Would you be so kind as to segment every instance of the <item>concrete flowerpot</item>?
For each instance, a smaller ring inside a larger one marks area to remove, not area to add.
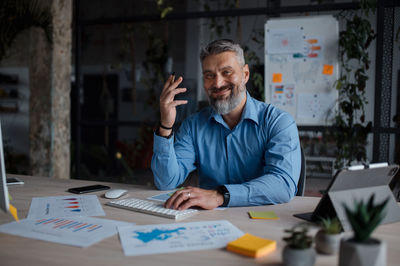
[[[339,259],[339,266],[386,266],[387,247],[385,242],[375,239],[371,239],[366,242],[356,242],[351,239],[349,240],[342,240],[340,244]]]
[[[316,247],[317,252],[324,254],[334,254],[338,253],[340,244],[340,239],[341,241],[342,234],[328,234],[324,232],[321,228],[317,233],[315,237],[315,241]]]
[[[299,249],[291,248],[287,246],[285,246],[285,247],[282,254],[283,260],[285,266],[313,266],[315,263],[316,257],[316,253],[314,249],[315,248]]]

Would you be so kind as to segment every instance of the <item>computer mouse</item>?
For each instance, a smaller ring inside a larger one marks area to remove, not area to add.
[[[111,199],[115,199],[120,197],[126,194],[129,191],[122,189],[112,189],[108,191],[104,194],[105,198]]]

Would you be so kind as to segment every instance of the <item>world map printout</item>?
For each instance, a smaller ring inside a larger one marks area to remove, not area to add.
[[[125,256],[131,256],[178,252],[179,251],[201,250],[222,248],[226,246],[228,242],[232,241],[243,235],[243,232],[226,220],[220,220],[216,221],[210,221],[183,223],[164,224],[152,225],[141,225],[119,226],[118,230]]]

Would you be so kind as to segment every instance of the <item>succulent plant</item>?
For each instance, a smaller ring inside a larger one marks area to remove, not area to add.
[[[332,218],[328,217],[325,218],[321,217],[320,220],[320,224],[322,228],[323,231],[327,234],[338,234],[342,231],[342,227],[340,222],[338,218],[336,217]]]
[[[291,229],[286,229],[285,232],[291,234],[287,237],[284,237],[283,240],[287,243],[290,248],[299,249],[303,249],[310,248],[312,244],[313,240],[311,236],[307,235],[308,231],[308,226],[304,224],[298,224],[300,225],[296,225]]]
[[[372,233],[382,221],[385,215],[384,211],[389,198],[378,204],[374,204],[375,195],[373,194],[366,203],[363,200],[357,201],[356,200],[354,208],[352,211],[347,205],[343,204],[345,211],[347,217],[354,232],[353,240],[357,242],[365,242],[370,238]]]

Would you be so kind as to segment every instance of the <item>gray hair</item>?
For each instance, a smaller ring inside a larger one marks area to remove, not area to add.
[[[233,52],[235,53],[239,63],[241,66],[245,65],[244,53],[243,50],[240,45],[228,39],[219,39],[221,40],[216,40],[210,43],[204,48],[203,47],[200,53],[200,59],[202,63],[206,57],[210,55],[214,55],[219,54],[225,52]]]

